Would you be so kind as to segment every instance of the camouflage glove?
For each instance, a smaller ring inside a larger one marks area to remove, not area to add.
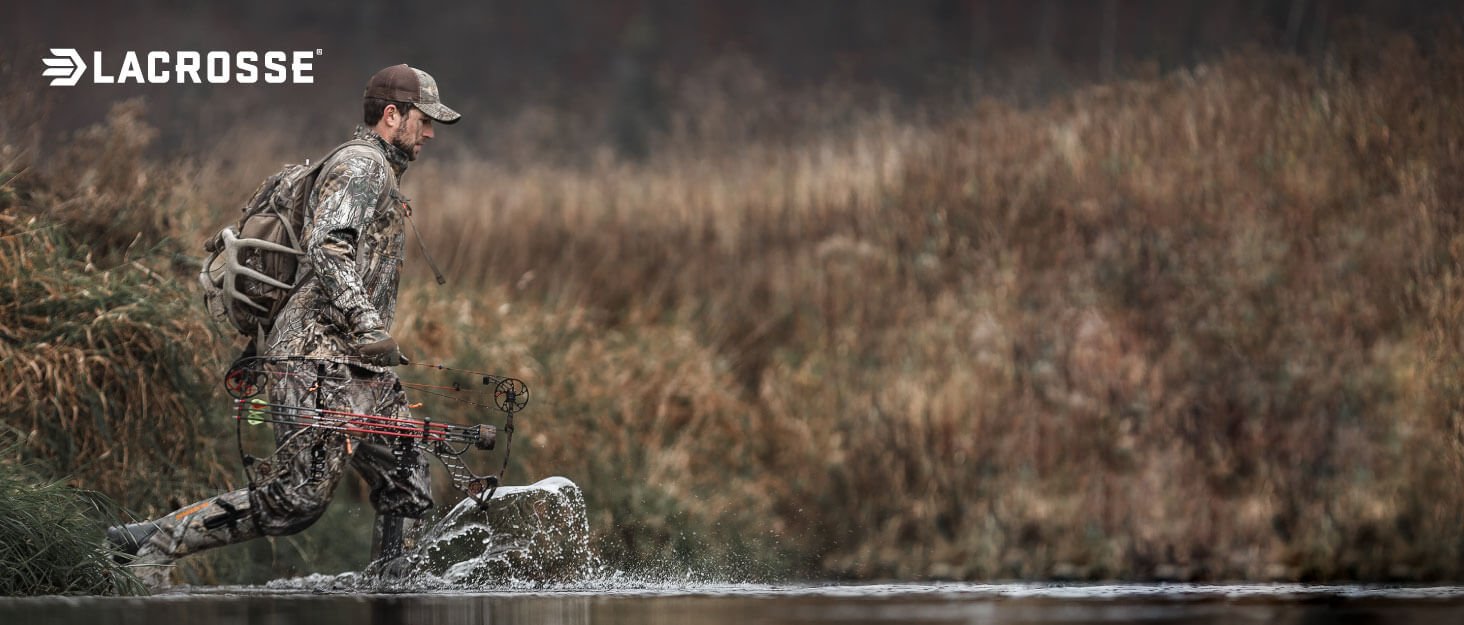
[[[401,352],[397,343],[391,336],[382,331],[381,334],[384,338],[360,345],[358,349],[359,353],[368,363],[380,366],[395,366],[408,364],[408,360]]]

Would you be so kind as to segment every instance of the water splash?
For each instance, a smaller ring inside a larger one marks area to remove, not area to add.
[[[722,572],[697,571],[675,562],[640,567],[633,573],[606,566],[593,549],[584,494],[578,486],[564,477],[551,477],[528,486],[505,486],[497,490],[487,509],[481,511],[471,499],[464,499],[445,514],[416,540],[417,546],[388,575],[377,569],[337,574],[317,574],[268,582],[259,590],[276,592],[347,593],[470,593],[484,590],[516,592],[666,594],[738,592],[737,588],[757,592],[770,587],[736,581]]]
[[[422,537],[417,553],[416,573],[436,577],[448,584],[458,587],[515,584],[560,584],[586,579],[601,566],[590,545],[590,533],[584,497],[580,488],[565,477],[552,477],[528,486],[499,488],[485,510],[479,510],[474,501],[465,499],[445,515],[442,521]]]
[[[583,491],[574,483],[564,477],[551,477],[527,486],[506,486],[497,490],[485,510],[470,499],[463,499],[417,539],[417,547],[385,571],[377,570],[276,580],[266,585],[269,589],[356,592],[412,592],[493,588],[538,588],[579,584],[609,575],[590,545],[590,533]]]

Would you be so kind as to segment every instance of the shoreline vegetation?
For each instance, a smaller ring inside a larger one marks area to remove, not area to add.
[[[758,82],[746,67],[689,85],[674,99],[670,123],[642,163],[595,156],[572,164],[499,145],[500,161],[432,145],[404,180],[423,237],[450,284],[435,286],[412,245],[394,332],[410,356],[523,378],[534,391],[514,444],[511,484],[562,474],[584,487],[596,544],[611,566],[632,571],[690,570],[716,579],[1022,579],[1432,581],[1464,578],[1464,495],[1441,486],[1459,481],[1464,420],[1464,217],[1464,42],[1447,39],[1425,49],[1405,35],[1380,35],[1318,63],[1252,50],[1163,76],[1096,84],[1026,109],[986,98],[922,115],[820,95],[748,98]],[[167,162],[148,156],[144,106],[134,102],[40,158],[7,135],[0,158],[0,379],[13,381],[0,423],[27,433],[23,455],[143,516],[240,481],[215,375],[235,350],[206,325],[186,259],[288,155],[325,151],[270,134],[231,136],[230,151]],[[251,581],[351,560],[331,551],[366,548],[310,538],[316,527],[291,542],[222,550],[184,572],[199,581]],[[552,112],[532,111],[515,120],[521,135],[553,126]],[[371,523],[359,506],[329,522],[332,528]],[[365,498],[349,484],[338,505]],[[265,553],[267,570],[238,563]]]
[[[0,596],[67,595],[146,595],[143,585],[121,565],[114,561],[111,552],[103,549],[97,538],[96,527],[112,515],[105,498],[95,492],[80,490],[46,478],[38,468],[18,461],[17,445],[24,443],[17,433],[6,431],[0,434],[0,560],[4,573],[0,578]]]

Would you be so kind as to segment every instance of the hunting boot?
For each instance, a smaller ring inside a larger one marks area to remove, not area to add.
[[[395,515],[378,515],[373,530],[373,544],[372,561],[366,569],[367,573],[385,578],[398,579],[409,577],[415,569],[416,549],[427,524],[423,519],[412,519]]]
[[[211,548],[237,543],[257,537],[260,533],[250,513],[248,490],[239,490],[208,499],[183,508],[157,520],[109,528],[106,536],[116,550],[127,556],[130,571],[151,588],[158,589],[170,586],[172,563],[179,558]]]

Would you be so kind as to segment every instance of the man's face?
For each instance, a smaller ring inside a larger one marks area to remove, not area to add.
[[[427,140],[433,138],[432,120],[424,115],[420,110],[412,108],[407,115],[396,127],[396,131],[389,139],[391,143],[406,153],[412,161],[419,156],[423,146]]]

